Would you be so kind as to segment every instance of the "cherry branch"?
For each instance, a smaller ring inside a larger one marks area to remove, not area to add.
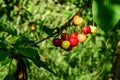
[[[70,23],[71,23],[74,17],[76,15],[81,15],[82,11],[86,8],[90,7],[91,1],[92,0],[87,0],[89,1],[84,4],[86,5],[82,5],[84,6],[78,10],[75,14],[74,16],[72,16],[63,26],[62,25],[60,29],[48,36],[47,37],[35,42],[36,43],[32,43],[27,46],[28,47],[33,46],[42,42],[45,40],[50,38],[57,34],[61,31],[63,31],[63,30],[68,28],[69,26],[70,28]]]

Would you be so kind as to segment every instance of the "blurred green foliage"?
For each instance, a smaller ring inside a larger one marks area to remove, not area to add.
[[[13,76],[11,75],[16,69],[16,61],[18,57],[22,55],[24,60],[26,61],[27,67],[28,76],[28,80],[111,80],[111,78],[112,58],[113,58],[117,43],[120,39],[120,21],[114,28],[111,32],[107,33],[106,33],[98,27],[100,31],[96,34],[91,34],[87,35],[87,40],[83,43],[79,43],[72,51],[68,52],[67,52],[62,49],[58,47],[54,47],[52,43],[53,36],[52,38],[46,40],[41,43],[29,48],[26,46],[34,42],[42,39],[49,35],[59,28],[65,23],[76,13],[78,9],[84,5],[88,0],[13,0],[1,0],[0,3],[0,57],[0,80],[2,80],[6,77],[12,78]],[[83,11],[81,16],[84,18],[85,22],[86,23],[82,25],[96,25],[93,21],[92,12],[91,8],[90,8]],[[73,32],[73,27],[76,27],[72,24],[71,27],[67,29],[67,33],[69,33]],[[77,26],[75,30],[80,33],[81,33],[81,26]],[[31,30],[31,26],[35,26],[35,30]],[[15,59],[12,59],[13,56],[15,56]],[[15,54],[13,55],[11,57],[11,54]],[[9,73],[10,73],[10,75],[6,75]],[[66,32],[65,30],[62,32]],[[56,76],[54,75],[52,74],[56,74]],[[55,36],[58,37],[60,36]]]

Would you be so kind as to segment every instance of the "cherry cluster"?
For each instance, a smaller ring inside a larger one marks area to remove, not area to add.
[[[82,43],[87,39],[87,34],[90,33],[96,33],[97,32],[97,28],[93,26],[83,26],[81,29],[82,33],[74,32],[69,34],[67,33],[61,33],[60,38],[54,38],[53,41],[53,45],[57,47],[60,47],[67,51],[71,51],[73,47],[77,46],[79,42]],[[73,22],[74,24],[78,26],[84,22],[83,18],[78,15],[76,15],[75,17],[74,15]]]

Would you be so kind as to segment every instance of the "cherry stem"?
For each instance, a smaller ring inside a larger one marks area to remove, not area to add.
[[[29,44],[27,47],[33,46],[42,42],[45,40],[50,38],[57,34],[61,31],[63,31],[63,30],[68,28],[69,26],[70,28],[70,23],[71,23],[75,15],[79,15],[81,15],[82,11],[86,8],[90,7],[91,1],[92,0],[87,0],[89,1],[85,3],[87,4],[83,5],[83,7],[78,10],[75,14],[74,16],[71,17],[65,24],[61,26],[60,30],[58,30],[45,38],[41,39],[42,40],[37,41],[34,43]]]

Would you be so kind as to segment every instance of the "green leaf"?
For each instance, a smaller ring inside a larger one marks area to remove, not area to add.
[[[17,35],[17,30],[13,28],[10,28],[10,26],[0,24],[0,31],[3,31],[13,35]]]
[[[43,31],[45,31],[48,35],[53,33],[56,28],[49,28],[49,27],[44,25],[43,27]]]
[[[25,36],[22,36],[18,38],[15,43],[15,47],[24,46],[22,45],[26,46],[32,43],[34,43],[34,41],[28,40],[30,39]]]
[[[10,36],[7,40],[9,43],[14,44],[19,37],[20,36]]]
[[[100,27],[106,32],[110,31],[114,26],[115,28],[115,26],[118,22],[120,18],[120,11],[119,13],[120,7],[120,0],[93,0],[92,7],[93,18],[97,25]]]
[[[9,74],[3,79],[6,80],[16,80],[13,75]]]
[[[4,66],[10,63],[10,58],[9,60],[8,58],[0,62],[0,65],[3,66]]]
[[[32,62],[38,67],[42,67],[50,72],[56,76],[56,74],[48,67],[47,63],[44,62],[40,60],[40,56],[38,55],[36,55],[35,58],[31,58]]]
[[[0,50],[0,61],[6,60],[4,59],[9,56],[10,56],[9,52],[4,52]]]
[[[29,58],[33,57],[38,54],[38,51],[36,49],[28,48],[24,48],[22,47],[17,49],[18,53],[22,54],[24,56]]]
[[[6,48],[8,45],[8,43],[4,40],[3,39],[0,41],[0,45],[2,48]]]

